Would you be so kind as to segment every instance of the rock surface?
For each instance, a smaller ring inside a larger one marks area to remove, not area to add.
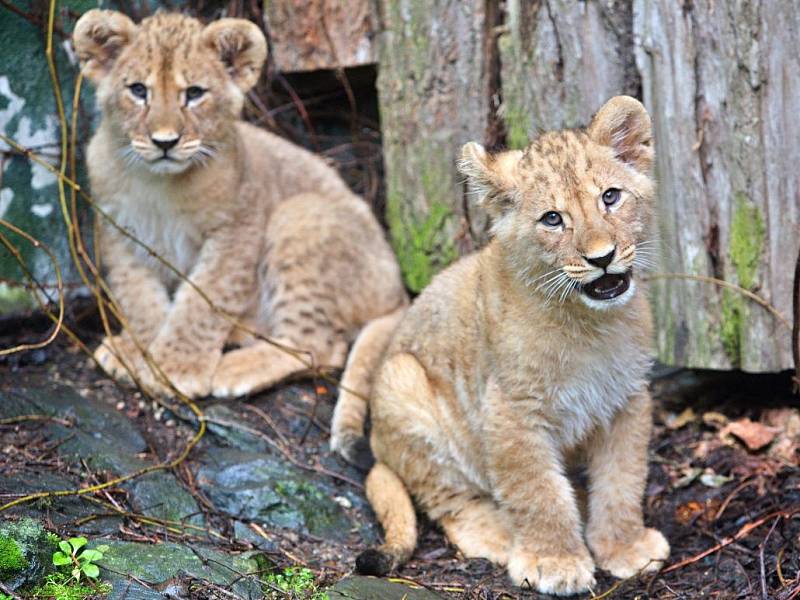
[[[328,591],[329,600],[438,600],[442,597],[420,586],[413,586],[408,584],[370,577],[350,576],[340,581]]]

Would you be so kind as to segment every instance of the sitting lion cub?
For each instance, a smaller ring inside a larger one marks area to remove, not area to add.
[[[658,567],[669,554],[669,545],[660,532],[644,527],[641,504],[647,471],[647,449],[651,426],[651,405],[646,378],[650,362],[651,320],[645,293],[636,286],[637,246],[648,241],[655,197],[650,171],[653,158],[650,118],[641,104],[630,97],[615,97],[602,107],[587,129],[545,133],[525,150],[489,154],[475,142],[464,146],[460,167],[478,190],[493,220],[493,240],[481,252],[463,259],[440,274],[416,300],[399,325],[375,382],[370,405],[372,420],[371,445],[376,462],[366,481],[367,495],[386,533],[383,547],[361,554],[356,565],[361,572],[381,574],[409,559],[417,542],[412,496],[466,557],[484,557],[507,567],[512,580],[546,593],[571,594],[589,589],[596,565],[621,578]],[[585,529],[567,471],[585,465],[589,478],[588,515]],[[334,431],[345,440],[348,432]]]
[[[143,248],[101,219],[101,254],[112,293],[120,307],[129,330],[103,341],[95,355],[104,369],[125,378],[129,367],[144,386],[157,394],[172,391],[147,365],[137,347],[144,347],[176,389],[189,396],[236,396],[261,389],[306,368],[302,361],[271,344],[234,330],[230,316],[292,348],[299,348],[318,365],[343,366],[348,345],[365,323],[404,307],[406,300],[396,261],[370,208],[318,157],[284,140],[239,120],[245,94],[257,81],[268,49],[263,34],[252,22],[224,18],[205,27],[195,19],[178,14],[159,13],[136,24],[119,12],[93,9],[82,16],[75,27],[74,44],[85,74],[96,86],[103,119],[88,148],[87,160],[94,198],[115,221],[189,277],[216,307]],[[225,344],[242,346],[223,355]]]

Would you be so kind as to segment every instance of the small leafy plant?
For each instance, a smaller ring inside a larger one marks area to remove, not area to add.
[[[267,574],[265,580],[271,590],[265,590],[267,598],[277,598],[276,592],[281,592],[281,598],[289,597],[293,599],[316,600],[329,600],[328,594],[319,590],[314,580],[314,575],[312,571],[306,568],[299,568],[287,567],[283,571]]]
[[[77,583],[84,577],[95,581],[100,575],[99,567],[95,563],[103,558],[104,553],[108,551],[108,546],[103,545],[93,549],[84,548],[89,541],[84,537],[75,537],[58,542],[59,551],[54,552],[52,558],[53,564],[59,567],[72,567],[71,574]]]

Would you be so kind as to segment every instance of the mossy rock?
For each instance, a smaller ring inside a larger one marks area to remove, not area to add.
[[[266,453],[249,453],[229,448],[212,448],[205,454],[203,466],[198,473],[198,483],[200,488],[217,509],[234,517],[258,522],[273,527],[284,528],[342,541],[347,539],[353,524],[333,498],[336,493],[333,488],[322,479],[306,473],[285,462],[283,458]]]
[[[18,521],[7,520],[0,522],[0,578],[6,586],[13,590],[40,580],[50,569],[52,554],[56,548],[57,538],[47,532],[39,522],[29,518],[25,518]]]
[[[260,587],[252,579],[241,575],[258,571],[257,553],[230,555],[215,549],[198,544],[191,547],[171,542],[151,544],[113,540],[97,540],[88,546],[93,547],[101,543],[109,546],[99,564],[103,580],[113,585],[112,598],[129,598],[123,592],[138,581],[157,587],[184,577],[209,581],[217,585],[227,587],[239,598],[261,598]],[[138,597],[149,598],[140,589]]]

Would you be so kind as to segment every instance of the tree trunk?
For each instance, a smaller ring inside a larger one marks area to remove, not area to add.
[[[433,274],[462,253],[473,248],[475,239],[483,235],[484,219],[477,213],[473,224],[471,210],[467,205],[464,186],[454,164],[461,145],[471,140],[484,140],[490,136],[493,56],[490,30],[495,18],[491,3],[480,0],[418,2],[414,0],[379,0],[383,21],[378,85],[381,113],[387,192],[387,217],[393,242],[407,285],[417,292],[428,283]]]
[[[793,1],[719,3],[712,0],[697,0],[688,9],[670,0],[636,0],[634,28],[640,43],[635,54],[643,78],[644,101],[654,118],[658,177],[660,184],[660,218],[664,270],[721,278],[763,296],[786,316],[791,314],[792,258],[798,255],[800,211],[800,126],[795,116],[800,110],[800,61],[796,50],[800,20]],[[788,331],[774,316],[736,292],[703,283],[678,280],[659,281],[653,292],[660,358],[669,363],[710,368],[736,367],[753,371],[769,371],[787,368],[792,364]]]
[[[622,93],[637,96],[640,85],[634,62],[631,11],[629,3],[612,0],[590,0],[579,2],[568,0],[508,0],[506,12],[506,30],[499,43],[502,66],[503,119],[506,127],[508,147],[523,148],[539,131],[585,125],[593,114],[609,97]]]

